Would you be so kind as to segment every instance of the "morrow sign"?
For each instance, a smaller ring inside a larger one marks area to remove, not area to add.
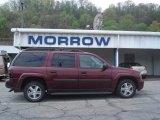
[[[94,37],[80,36],[82,37],[77,36],[71,37],[73,36],[67,37],[69,36],[55,36],[57,35],[50,36],[52,35],[48,36],[36,36],[38,37],[33,36],[29,35],[31,36],[28,36],[28,45],[51,45],[55,46],[53,45],[58,46],[56,45],[61,46],[61,45],[70,46],[74,46],[72,45],[81,46],[90,46],[94,45],[99,46],[108,46],[108,45],[110,41],[110,37]]]
[[[12,44],[16,47],[22,48],[35,47],[55,47],[82,48],[102,48],[129,49],[160,49],[160,33],[158,32],[149,32],[129,31],[117,31],[97,30],[83,30],[63,29],[44,29],[24,28],[12,28],[11,31],[14,32],[14,44]]]

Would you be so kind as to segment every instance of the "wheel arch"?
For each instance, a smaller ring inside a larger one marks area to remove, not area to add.
[[[44,78],[38,77],[28,77],[24,79],[23,80],[21,84],[20,89],[23,90],[26,85],[31,82],[35,81],[41,83],[43,85],[44,85],[45,90],[47,90],[47,84]]]

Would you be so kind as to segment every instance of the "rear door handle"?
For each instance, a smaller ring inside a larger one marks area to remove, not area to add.
[[[50,71],[50,73],[55,74],[57,74],[57,71]]]

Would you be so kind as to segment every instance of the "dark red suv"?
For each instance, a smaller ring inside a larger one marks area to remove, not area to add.
[[[143,88],[144,82],[141,78],[140,73],[130,69],[124,68],[117,68],[110,65],[105,61],[101,58],[94,54],[77,50],[62,50],[39,48],[31,48],[24,50],[16,56],[11,65],[9,69],[9,79],[6,83],[6,87],[17,92],[24,91],[24,97],[29,101],[34,102],[41,101],[44,97],[46,93],[65,94],[75,94],[106,93],[115,93],[121,97],[126,98],[130,98],[134,96],[137,90],[141,90]]]

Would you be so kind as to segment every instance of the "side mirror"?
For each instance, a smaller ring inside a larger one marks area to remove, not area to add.
[[[108,67],[105,63],[102,68],[102,71],[105,71]]]

